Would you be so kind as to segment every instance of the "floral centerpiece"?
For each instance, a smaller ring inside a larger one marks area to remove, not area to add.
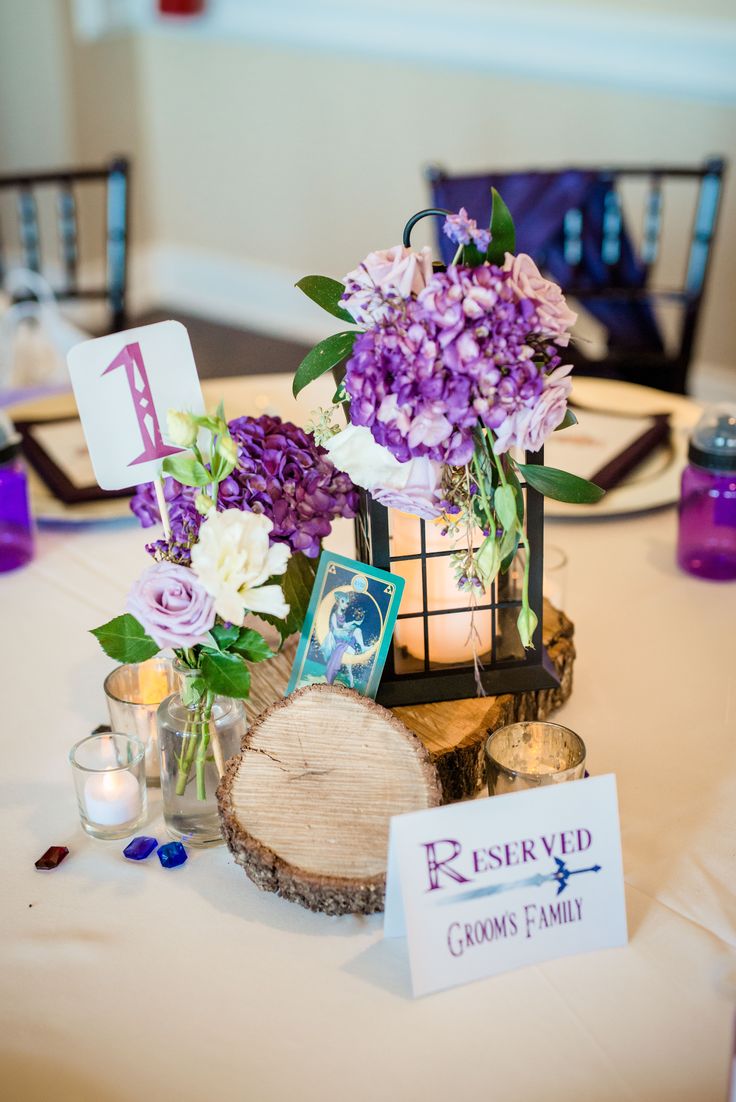
[[[552,432],[576,424],[568,405],[571,365],[564,359],[575,317],[558,286],[543,277],[529,255],[515,255],[515,229],[508,209],[494,189],[490,229],[480,228],[465,212],[422,211],[408,223],[403,245],[371,253],[340,282],[320,276],[305,277],[297,286],[330,314],[358,327],[326,338],[309,353],[295,373],[294,394],[326,371],[344,364],[344,373],[330,409],[318,411],[312,433],[336,465],[377,501],[437,524],[445,534],[463,538],[452,560],[458,589],[470,594],[470,607],[512,563],[520,546],[525,550],[518,630],[525,649],[531,647],[538,618],[529,603],[530,549],[525,529],[522,481],[549,497],[580,503],[596,501],[604,491],[585,480],[553,468],[525,462],[525,453],[538,451]],[[443,232],[458,246],[453,262],[446,268],[433,262],[429,248],[414,251],[409,244],[410,227],[425,214],[445,214]],[[340,427],[334,417],[337,408],[344,409],[348,425]]]
[[[193,780],[198,800],[206,801],[205,767],[217,754],[212,710],[217,697],[245,700],[250,692],[250,666],[274,655],[262,632],[246,619],[251,613],[277,628],[282,640],[302,627],[322,542],[336,516],[354,517],[359,497],[349,477],[336,469],[323,449],[301,429],[276,417],[239,417],[227,423],[221,406],[215,415],[196,416],[175,410],[168,413],[168,439],[183,450],[164,461],[166,516],[162,517],[153,484],[139,487],[130,506],[144,528],[164,522],[164,536],[146,545],[154,561],[134,583],[128,595],[126,612],[93,631],[106,653],[119,662],[142,662],[163,651],[172,651],[182,678],[182,699],[192,716],[177,752],[175,794],[182,797]]]

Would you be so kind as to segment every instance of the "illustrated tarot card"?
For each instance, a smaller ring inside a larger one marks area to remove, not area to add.
[[[327,551],[322,553],[287,692],[310,684],[341,683],[367,696],[375,698],[388,652],[404,586],[404,578]]]

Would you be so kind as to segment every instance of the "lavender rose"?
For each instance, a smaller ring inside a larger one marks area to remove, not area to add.
[[[502,454],[512,447],[517,447],[531,452],[537,452],[543,445],[548,436],[554,431],[563,420],[567,407],[567,400],[573,384],[568,377],[573,365],[565,365],[557,368],[546,377],[544,390],[533,405],[523,407],[509,416],[495,430],[496,441],[495,449],[498,454]]]
[[[569,330],[577,319],[577,314],[569,308],[559,286],[543,277],[531,257],[523,253],[516,256],[506,252],[503,270],[510,273],[509,283],[514,290],[519,299],[530,299],[535,303],[537,317],[542,326],[541,331],[544,335],[553,338],[559,346],[566,347],[569,342]]]
[[[168,647],[176,649],[189,648],[206,642],[206,634],[215,623],[214,599],[208,594],[191,570],[184,566],[164,561],[150,566],[134,584],[128,596],[126,608],[140,623],[162,650]]]
[[[393,474],[387,485],[376,485],[371,490],[372,497],[385,506],[428,520],[432,520],[441,515],[440,501],[442,497],[440,487],[442,471],[442,465],[425,457],[419,457],[399,465],[399,470]]]
[[[425,247],[418,253],[401,245],[385,250],[381,250],[370,253],[359,266],[345,277],[346,291],[342,298],[342,303],[358,324],[373,326],[384,316],[386,309],[384,298],[397,295],[405,299],[418,294],[427,285],[433,274],[431,248]]]

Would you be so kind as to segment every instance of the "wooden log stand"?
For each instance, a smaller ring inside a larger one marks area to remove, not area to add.
[[[574,655],[573,625],[563,613],[544,602],[543,640],[560,679],[559,688],[386,710],[339,685],[310,687],[283,699],[294,656],[295,642],[275,659],[254,667],[248,719],[251,724],[240,754],[229,762],[218,792],[222,826],[231,853],[255,883],[312,909],[332,914],[369,913],[383,909],[388,828],[391,815],[475,796],[485,783],[483,749],[489,732],[517,720],[545,718],[571,694]]]
[[[317,685],[298,691],[267,708],[244,737],[241,753],[229,761],[218,790],[220,816],[226,841],[235,858],[259,888],[274,891],[310,909],[335,914],[378,911],[383,907],[389,822],[392,815],[439,805],[441,796],[437,773],[423,744],[391,712],[341,685]]]

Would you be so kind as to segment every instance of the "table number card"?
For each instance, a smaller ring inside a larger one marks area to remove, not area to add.
[[[420,995],[557,957],[626,944],[627,930],[615,776],[605,776],[456,804],[393,817],[390,832],[384,937],[407,935],[414,995]]]
[[[163,459],[182,450],[167,443],[165,438],[168,409],[178,409],[200,414],[205,410],[188,333],[183,325],[174,321],[166,321],[83,342],[72,348],[67,357],[71,380],[95,475],[100,486],[107,490],[121,489],[160,478]]]

